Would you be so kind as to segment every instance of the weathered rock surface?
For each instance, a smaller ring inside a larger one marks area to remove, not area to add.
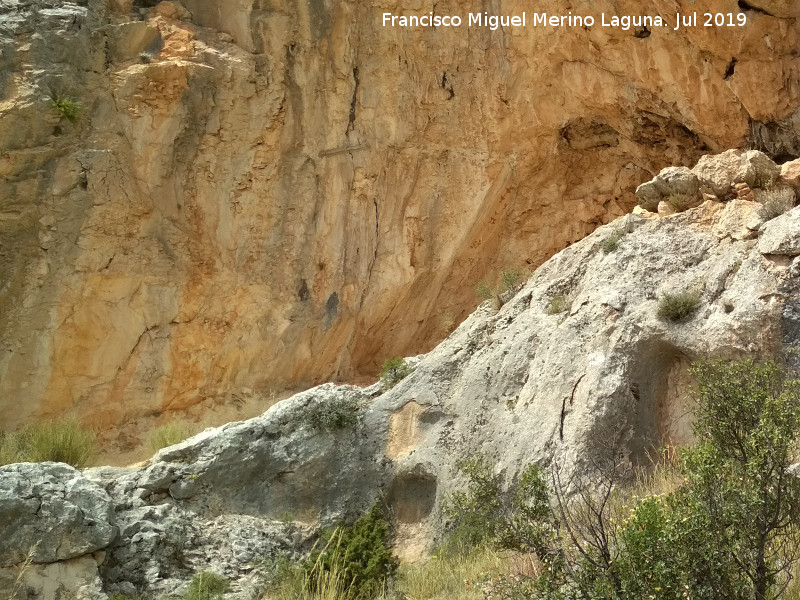
[[[33,561],[37,563],[52,563],[86,555],[106,547],[116,535],[113,506],[110,498],[104,490],[89,481],[73,468],[60,463],[23,463],[0,467],[0,568],[22,563],[34,545]]]
[[[690,165],[701,153],[744,145],[750,135],[776,155],[797,157],[798,35],[797,19],[785,18],[788,5],[762,0],[763,10],[747,10],[747,27],[652,30],[648,36],[614,28],[566,28],[411,30],[382,27],[378,13],[407,11],[407,2],[276,0],[270,3],[187,0],[184,4],[101,0],[73,3],[21,0],[0,4],[0,419],[4,427],[71,409],[98,425],[134,423],[137,417],[231,402],[241,396],[376,371],[384,358],[428,349],[442,334],[441,319],[457,320],[474,307],[473,285],[507,267],[532,267],[635,205],[634,188],[668,164]],[[593,14],[662,14],[664,6],[656,1],[605,0],[585,6]],[[74,125],[51,107],[50,93],[80,100],[82,116]],[[493,7],[507,15],[532,9],[524,0],[504,0]],[[463,13],[464,3],[448,0],[436,4],[439,12]],[[681,0],[665,17],[696,10],[694,2]],[[557,14],[564,3],[545,0],[535,10]],[[720,0],[703,8],[736,13],[737,7]]]
[[[484,304],[432,352],[415,359],[415,371],[390,391],[326,384],[285,400],[258,418],[210,430],[160,452],[143,469],[89,469],[85,475],[108,490],[115,503],[120,535],[109,547],[101,571],[108,591],[152,590],[174,594],[194,571],[208,566],[237,582],[236,597],[246,598],[257,585],[257,559],[305,549],[315,527],[364,512],[375,500],[387,503],[395,514],[400,553],[418,554],[442,528],[441,501],[460,484],[454,458],[484,454],[510,479],[527,463],[556,464],[568,471],[581,468],[588,456],[615,437],[631,463],[645,462],[648,451],[665,443],[683,443],[691,439],[687,400],[689,362],[699,358],[773,355],[800,344],[800,259],[784,250],[796,236],[798,208],[758,226],[751,240],[735,236],[750,202],[708,202],[695,209],[662,218],[625,217],[554,256],[498,312]],[[333,432],[312,428],[308,415],[322,406],[353,400],[360,406],[357,425]],[[657,318],[658,302],[665,294],[697,289],[701,304],[687,320],[676,323]],[[603,253],[602,242],[615,231],[623,234],[615,251]]]

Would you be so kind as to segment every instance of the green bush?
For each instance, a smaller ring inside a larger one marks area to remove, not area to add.
[[[339,397],[312,406],[306,414],[305,419],[308,425],[313,429],[319,432],[325,431],[330,432],[354,427],[358,423],[360,407],[358,397]]]
[[[222,600],[224,594],[227,590],[229,586],[228,581],[223,577],[215,573],[207,571],[203,571],[194,575],[187,590],[182,596],[182,600]]]
[[[61,421],[47,421],[30,425],[13,434],[5,434],[0,441],[0,464],[7,464],[18,462],[62,462],[77,467],[86,467],[95,456],[95,436],[72,419]]]
[[[194,428],[191,424],[181,420],[174,420],[161,425],[152,432],[149,437],[149,444],[151,449],[156,453],[163,448],[175,445],[185,440],[190,437],[195,433]]]
[[[490,285],[485,282],[479,282],[475,287],[475,291],[478,298],[481,302],[493,299],[495,295],[494,291]]]
[[[304,564],[307,580],[313,589],[323,573],[337,573],[336,579],[341,585],[341,598],[364,600],[377,597],[387,587],[397,568],[398,564],[390,549],[391,538],[389,525],[377,506],[373,506],[368,513],[360,518],[351,526],[341,526],[323,533],[317,545],[322,548],[314,550]]]
[[[618,248],[619,244],[623,237],[623,233],[619,230],[615,230],[607,236],[601,243],[600,248],[604,254],[608,254],[614,252]]]
[[[690,316],[699,307],[701,294],[696,291],[685,291],[674,294],[666,293],[659,302],[657,310],[657,315],[660,319],[674,322],[678,322],[683,320]]]
[[[500,274],[501,293],[514,292],[518,290],[520,286],[521,276],[520,270],[512,269],[504,269]]]
[[[79,119],[82,111],[82,105],[80,101],[69,97],[52,94],[51,97],[51,106],[59,113],[60,117],[74,123]]]
[[[393,387],[407,376],[411,374],[413,370],[402,357],[398,357],[385,361],[381,368],[380,377],[385,387],[389,389]]]
[[[698,599],[776,600],[786,591],[800,549],[800,479],[790,474],[800,428],[800,383],[776,363],[732,362],[699,362],[691,368],[698,385],[695,408],[697,444],[683,451],[674,489],[664,494],[637,499],[620,487],[619,458],[607,463],[592,462],[593,469],[563,483],[555,469],[550,490],[540,470],[531,468],[505,492],[487,462],[471,461],[461,468],[469,477],[468,490],[454,494],[447,505],[457,528],[465,524],[477,533],[473,541],[534,554],[543,567],[531,576],[505,579],[504,588],[511,597],[530,597],[551,600],[642,600]]]

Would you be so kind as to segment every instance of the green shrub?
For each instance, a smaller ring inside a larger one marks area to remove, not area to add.
[[[501,289],[501,293],[515,292],[519,289],[521,278],[521,274],[519,270],[513,269],[504,269],[501,273],[500,277]]]
[[[618,248],[619,244],[623,237],[623,233],[619,230],[615,230],[611,233],[602,241],[600,246],[603,253],[608,254],[614,252]]]
[[[227,590],[229,586],[228,581],[223,577],[210,571],[203,571],[194,575],[187,590],[182,596],[182,600],[222,600],[224,594]]]
[[[143,51],[138,54],[139,61],[143,64],[147,64],[151,62],[153,57],[151,53],[144,51]]]
[[[149,444],[151,449],[156,452],[166,447],[175,445],[189,438],[195,433],[195,429],[192,425],[185,421],[179,420],[174,420],[161,425],[152,432],[149,437]]]
[[[568,311],[571,307],[571,299],[568,294],[563,293],[559,293],[552,296],[549,301],[546,308],[547,314],[552,315],[559,314]]]
[[[3,465],[15,462],[62,462],[75,467],[86,467],[95,456],[95,436],[72,419],[62,421],[47,421],[30,425],[16,433],[3,435],[0,441],[0,457]]]
[[[413,370],[402,357],[398,357],[385,361],[381,369],[380,376],[385,388],[390,389],[406,377],[411,374]]]
[[[481,302],[493,299],[495,295],[494,291],[490,285],[485,282],[479,282],[475,287],[475,291],[478,298]]]
[[[390,549],[391,537],[388,523],[377,506],[373,506],[368,513],[360,518],[351,526],[341,526],[323,533],[317,545],[322,548],[314,550],[304,564],[307,581],[312,588],[318,587],[324,573],[337,575],[336,581],[340,584],[342,598],[364,600],[374,598],[385,589],[397,569],[398,564]]]
[[[74,123],[79,119],[82,111],[82,105],[80,101],[69,97],[52,94],[51,97],[51,106],[59,113],[60,117]]]
[[[353,427],[358,423],[360,407],[358,397],[339,397],[312,406],[306,414],[305,419],[308,425],[313,429],[319,432],[325,431],[330,432]]]
[[[659,302],[657,310],[657,315],[660,319],[674,322],[678,322],[683,320],[690,316],[699,307],[701,294],[696,291],[685,291],[674,294],[666,293]]]
[[[564,482],[554,468],[551,490],[539,469],[528,470],[506,492],[486,461],[468,461],[463,469],[470,479],[467,491],[454,494],[446,505],[457,526],[465,523],[478,533],[477,542],[533,553],[542,567],[528,576],[504,579],[502,587],[507,597],[557,600],[677,600],[684,597],[699,600],[775,600],[783,595],[797,561],[800,544],[800,479],[790,474],[800,428],[800,383],[776,363],[732,362],[696,362],[691,371],[698,383],[695,408],[697,444],[683,451],[673,491],[638,499],[621,488],[620,458],[603,464],[592,457],[592,466]]]

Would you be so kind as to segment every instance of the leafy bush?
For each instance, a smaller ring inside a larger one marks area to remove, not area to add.
[[[324,533],[318,543],[321,549],[313,551],[304,564],[306,580],[311,588],[318,588],[322,581],[330,584],[330,580],[325,578],[324,574],[335,574],[341,597],[354,600],[369,599],[376,597],[389,583],[397,568],[397,562],[390,549],[390,527],[377,506],[373,506],[368,513],[360,518],[350,527],[342,526]]]
[[[406,377],[411,374],[413,370],[402,357],[398,357],[385,361],[381,369],[380,377],[385,387],[389,390]]]
[[[59,114],[62,118],[74,123],[79,119],[82,111],[82,105],[80,101],[69,97],[57,95],[54,92],[51,96],[51,105]]]
[[[224,594],[227,590],[229,586],[228,581],[223,577],[215,573],[207,571],[203,571],[196,574],[192,579],[187,590],[182,596],[182,600],[222,600]]]
[[[681,453],[678,483],[672,491],[639,499],[628,496],[620,487],[620,459],[614,458],[562,483],[556,468],[550,490],[540,470],[531,468],[506,492],[486,462],[471,461],[462,468],[469,478],[468,491],[453,494],[448,505],[457,527],[465,523],[479,532],[479,539],[500,547],[534,553],[542,568],[527,578],[505,579],[506,597],[529,597],[546,599],[673,600],[691,598],[698,600],[775,600],[784,594],[799,556],[800,538],[800,478],[788,474],[800,429],[800,383],[774,362],[757,363],[745,360],[731,363],[702,361],[691,368],[698,385],[696,396],[696,433],[699,443]],[[621,456],[613,450],[608,456]]]
[[[521,285],[522,274],[519,270],[512,268],[508,268],[501,271],[494,285],[484,282],[478,283],[475,287],[476,295],[481,302],[489,300],[495,301],[495,309],[499,308],[507,300],[509,296],[518,291]]]
[[[521,272],[515,269],[504,269],[500,274],[501,293],[514,292],[519,289],[521,278]]]
[[[353,427],[358,423],[360,407],[358,397],[338,397],[317,404],[310,408],[305,417],[307,424],[313,429],[319,432],[325,431],[330,432]]]
[[[660,319],[675,322],[682,321],[692,314],[699,307],[701,294],[696,291],[685,291],[674,294],[666,293],[659,302],[657,311],[657,315]]]
[[[759,215],[766,220],[770,220],[779,216],[791,209],[794,205],[796,197],[794,191],[790,188],[777,188],[759,193],[758,199],[761,204],[759,208]]]
[[[494,291],[490,285],[485,282],[479,282],[475,287],[475,291],[478,298],[481,302],[493,299],[495,295]]]
[[[177,420],[170,421],[156,428],[149,437],[149,445],[154,452],[157,452],[163,448],[177,444],[192,436],[195,432],[193,426],[185,421]]]
[[[566,293],[558,293],[551,297],[546,308],[547,314],[552,315],[559,314],[568,311],[571,307],[571,298]]]
[[[623,232],[619,230],[615,230],[611,233],[601,242],[600,248],[604,254],[608,254],[614,252],[618,248],[619,244],[623,237]]]
[[[61,462],[77,467],[87,466],[95,456],[95,436],[73,420],[47,421],[27,426],[15,434],[5,434],[0,441],[0,464],[8,464],[16,462]]]

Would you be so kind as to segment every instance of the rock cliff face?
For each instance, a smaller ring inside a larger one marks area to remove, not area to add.
[[[196,571],[210,567],[235,582],[232,598],[252,598],[258,557],[306,549],[315,527],[361,513],[378,500],[392,508],[400,554],[417,555],[442,531],[441,503],[460,483],[454,459],[481,453],[491,458],[508,482],[527,464],[558,465],[566,473],[581,470],[588,458],[617,440],[613,449],[637,464],[653,446],[684,443],[691,435],[688,411],[689,362],[702,357],[783,356],[800,367],[800,211],[792,188],[791,167],[766,190],[750,189],[755,201],[734,198],[725,203],[710,195],[699,207],[661,217],[647,210],[623,217],[552,257],[498,311],[487,301],[432,352],[413,358],[414,371],[391,390],[324,384],[279,403],[260,417],[206,431],[178,445],[163,449],[142,468],[94,468],[81,473],[54,464],[0,466],[0,523],[16,523],[0,545],[0,566],[21,559],[34,537],[50,531],[63,536],[63,553],[35,555],[44,565],[32,574],[31,588],[75,560],[74,588],[88,589],[85,598],[99,598],[97,578],[106,592],[177,592]],[[776,168],[761,154],[735,152],[705,159],[680,179],[659,174],[657,189],[678,189],[694,176],[699,190],[714,180],[725,197],[741,177],[764,182]],[[675,321],[658,315],[664,297],[687,291],[698,301],[694,311]],[[357,418],[341,429],[320,427],[312,416],[335,406],[350,407]],[[82,510],[63,519],[51,508],[59,503]],[[769,206],[776,193],[785,201],[783,215]],[[0,593],[11,572],[0,568]],[[43,501],[49,489],[57,492],[55,500]],[[33,533],[19,536],[18,527]]]
[[[782,157],[797,156],[798,30],[795,7],[788,2],[716,0],[706,10],[747,14],[747,27],[641,30],[567,28],[402,30],[381,27],[379,13],[429,10],[423,3],[313,0],[237,0],[220,9],[216,1],[87,0],[75,2],[5,0],[0,7],[0,423],[10,429],[30,418],[73,410],[98,425],[119,424],[140,416],[224,403],[286,387],[375,372],[383,358],[425,350],[444,334],[440,323],[463,317],[474,305],[474,284],[506,267],[530,268],[635,206],[633,189],[667,164],[691,164],[702,152],[755,143]],[[574,14],[662,14],[673,24],[673,8],[656,1],[607,0],[569,5]],[[74,124],[53,108],[50,96],[80,100],[82,112]],[[504,0],[473,7],[506,14],[533,10],[524,0]],[[463,3],[447,0],[436,3],[437,13],[464,13]],[[565,10],[564,3],[545,0],[535,10],[552,14]],[[682,0],[674,8],[688,14],[697,6]]]

